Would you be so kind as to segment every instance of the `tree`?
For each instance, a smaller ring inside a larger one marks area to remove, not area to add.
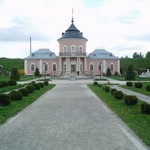
[[[12,80],[19,81],[20,80],[20,76],[18,71],[17,68],[13,68],[11,72],[10,80],[11,79]]]
[[[139,55],[136,51],[133,55],[133,58],[143,58],[142,54],[141,51]]]
[[[146,58],[150,58],[150,52],[149,50],[146,54]]]
[[[135,75],[133,69],[133,65],[129,65],[127,69],[126,76],[125,75],[125,80],[135,80]]]
[[[35,74],[35,76],[40,76],[39,68],[36,67]]]
[[[111,72],[110,68],[107,68],[106,76],[111,76],[112,75]]]

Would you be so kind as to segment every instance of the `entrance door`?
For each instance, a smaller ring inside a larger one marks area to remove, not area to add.
[[[71,72],[76,72],[76,65],[71,65]]]

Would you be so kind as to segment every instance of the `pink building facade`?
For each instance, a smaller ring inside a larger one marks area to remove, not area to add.
[[[86,44],[88,40],[84,37],[83,38],[83,33],[81,32],[75,27],[73,19],[72,19],[70,27],[63,33],[62,33],[61,37],[57,40],[59,44],[59,56],[56,56],[56,54],[48,49],[40,49],[32,53],[26,58],[24,60],[25,75],[34,75],[36,68],[38,68],[41,75],[42,74],[61,76],[69,76],[73,74],[73,75],[82,76],[93,75],[91,76],[97,75],[101,75],[106,74],[107,70],[109,67],[112,73],[113,74],[117,73],[120,74],[120,59],[104,49],[97,49],[88,55],[87,54]]]

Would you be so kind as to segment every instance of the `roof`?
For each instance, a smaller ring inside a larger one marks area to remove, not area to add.
[[[30,54],[27,58],[24,59],[53,59],[57,58],[57,57],[54,52],[53,52],[48,49],[40,49],[32,53],[31,52],[31,56]]]
[[[88,40],[84,37],[83,38],[83,33],[78,30],[74,24],[72,20],[72,23],[69,28],[64,32],[66,33],[62,33],[61,39],[60,37],[58,40],[62,39],[71,38],[76,38]]]
[[[93,59],[117,59],[119,58],[115,56],[110,52],[109,52],[104,49],[95,49],[93,52],[88,55],[88,58]]]

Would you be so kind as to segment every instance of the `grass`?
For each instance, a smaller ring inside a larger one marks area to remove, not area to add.
[[[9,91],[17,89],[25,86],[24,84],[17,84],[19,85],[12,86],[8,86],[1,88],[0,89],[0,93],[4,93]]]
[[[132,87],[125,86],[127,85],[123,85],[120,87],[124,87],[123,88],[131,90],[145,95],[150,96],[150,91],[146,91],[146,86],[149,85],[150,85],[150,82],[143,82],[143,87],[141,88],[135,88],[134,84]]]
[[[56,85],[52,84],[47,85],[49,86],[43,86],[45,87],[39,90],[37,90],[32,94],[30,94],[26,97],[22,97],[24,98],[20,101],[12,101],[10,105],[3,107],[5,106],[0,106],[0,124],[4,123],[7,119],[15,115],[20,111],[30,104],[37,100],[37,98],[38,98],[43,94],[54,87]]]
[[[120,118],[136,133],[134,134],[137,134],[147,146],[150,146],[150,115],[146,115],[141,113],[141,109],[140,106],[142,103],[143,102],[139,100],[137,105],[133,106],[127,106],[124,102],[123,100],[116,100],[113,95],[109,92],[110,93],[107,93],[101,88],[95,85],[89,85],[90,89],[108,105],[119,117]]]
[[[126,81],[125,78],[125,76],[113,76],[109,77],[109,78],[121,81]],[[150,78],[145,78],[137,77],[136,76],[135,81],[150,81]]]

